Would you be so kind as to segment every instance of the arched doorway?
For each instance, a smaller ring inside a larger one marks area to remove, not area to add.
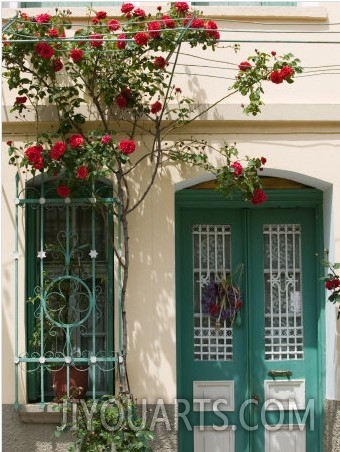
[[[227,200],[205,183],[176,193],[176,275],[177,299],[177,367],[179,430],[179,451],[204,452],[264,451],[269,452],[322,450],[322,410],[324,395],[322,352],[324,345],[318,326],[322,324],[323,311],[319,279],[321,270],[322,240],[322,193],[318,190],[283,179],[267,178],[264,182],[268,198],[265,204],[254,207],[236,197]],[[238,283],[241,293],[242,306],[233,324],[225,311],[218,319],[213,311],[221,313],[221,298],[206,293],[213,282],[219,289],[223,281],[233,276],[240,265],[244,271]],[[211,310],[207,304],[213,298],[218,307]]]

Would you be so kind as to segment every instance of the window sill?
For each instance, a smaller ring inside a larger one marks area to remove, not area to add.
[[[39,424],[60,424],[62,419],[60,411],[62,407],[62,405],[54,403],[46,403],[43,407],[39,404],[23,404],[19,406],[18,413],[22,422],[26,423]]]

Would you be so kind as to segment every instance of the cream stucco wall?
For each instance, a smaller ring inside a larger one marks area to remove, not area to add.
[[[340,163],[340,75],[298,76],[294,85],[267,86],[262,114],[256,118],[244,117],[240,105],[245,100],[240,97],[231,97],[205,115],[188,128],[180,131],[181,136],[203,137],[213,144],[236,142],[242,155],[264,155],[268,159],[264,175],[283,177],[304,183],[320,189],[324,192],[324,224],[325,248],[329,249],[331,260],[340,260],[340,186],[338,171]],[[147,199],[130,217],[131,264],[127,306],[129,333],[129,350],[128,367],[130,382],[137,399],[146,398],[151,403],[162,397],[166,403],[172,403],[176,397],[176,320],[175,280],[174,191],[211,177],[210,175],[181,168],[164,167]],[[176,78],[176,83],[203,104],[213,104],[221,95],[226,94],[236,66],[225,67],[226,60],[236,65],[257,48],[267,51],[292,52],[302,60],[302,66],[309,67],[333,64],[339,46],[331,44],[311,44],[306,42],[334,39],[334,35],[321,34],[328,30],[340,31],[340,26],[328,26],[329,22],[340,23],[340,5],[326,1],[319,7],[299,9],[292,18],[289,8],[271,10],[271,17],[265,16],[259,7],[254,10],[231,9],[226,18],[237,22],[226,21],[218,26],[226,31],[221,34],[226,39],[254,40],[254,34],[247,32],[250,26],[236,21],[260,18],[274,24],[268,28],[279,29],[278,22],[287,34],[256,34],[255,39],[303,41],[307,43],[243,43],[241,52],[237,54],[226,48],[201,54],[197,50],[182,49],[206,59],[183,56],[180,64],[199,64],[199,70],[193,66],[180,66],[182,74]],[[2,347],[3,403],[13,403],[14,395],[13,365],[14,345],[13,339],[14,319],[13,301],[14,281],[13,249],[14,245],[14,169],[7,167],[6,140],[15,140],[18,144],[31,133],[30,125],[16,124],[9,112],[11,103],[9,94],[5,88],[3,100],[2,209]],[[337,380],[338,371],[336,323],[332,306],[327,305],[327,398],[337,398],[339,384]],[[20,282],[24,277],[23,269],[24,259],[23,222],[20,220]],[[320,34],[288,34],[295,26],[292,22],[302,23],[301,30],[320,32]],[[19,349],[24,349],[23,308],[20,312],[20,338]],[[20,401],[26,401],[23,377],[20,381]],[[3,17],[12,17],[13,11],[3,10]],[[19,294],[24,306],[23,283]],[[145,184],[145,173],[137,183]],[[251,27],[259,29],[264,28],[259,25]],[[244,30],[242,34],[235,32],[240,29]]]

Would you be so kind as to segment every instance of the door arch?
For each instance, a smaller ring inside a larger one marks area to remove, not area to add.
[[[228,452],[243,450],[250,452],[281,452],[287,450],[302,452],[315,449],[315,444],[319,444],[318,450],[322,450],[322,429],[324,389],[322,286],[319,282],[323,246],[322,235],[322,193],[318,190],[280,180],[281,189],[266,189],[268,198],[265,204],[254,207],[234,196],[228,200],[215,191],[201,186],[176,192],[177,377],[179,425],[179,452],[201,452],[210,450]],[[222,271],[231,272],[241,263],[245,267],[241,284],[244,306],[241,311],[242,321],[240,327],[225,324],[217,332],[206,312],[202,311],[202,292],[208,281],[219,279]]]

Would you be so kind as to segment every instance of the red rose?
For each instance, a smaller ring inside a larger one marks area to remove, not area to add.
[[[128,101],[127,101],[126,97],[124,97],[121,93],[116,99],[116,103],[120,109],[124,109],[127,105]]]
[[[13,142],[10,140],[9,140],[5,143],[9,146],[13,146],[12,145]]]
[[[243,61],[245,62],[241,62],[238,67],[242,71],[246,71],[252,68],[252,65],[247,61]]]
[[[86,166],[82,165],[83,166],[78,167],[76,171],[76,176],[78,179],[83,180],[87,178],[88,174],[88,170]]]
[[[58,30],[54,28],[50,28],[52,29],[48,30],[47,35],[50,37],[54,38],[59,36]]]
[[[271,55],[274,56],[276,56],[277,51],[276,53],[276,51],[271,51]]]
[[[130,154],[134,152],[136,147],[135,144],[134,140],[122,140],[119,145],[121,152],[125,154]]]
[[[110,135],[103,135],[101,139],[101,143],[104,144],[109,144],[111,142],[112,138]]]
[[[166,27],[171,29],[175,28],[175,23],[174,19],[167,15],[163,15],[162,17],[162,21]]]
[[[160,22],[156,21],[155,21],[148,23],[148,28],[149,36],[154,39],[158,38],[160,35],[161,26]]]
[[[120,27],[120,25],[118,21],[114,19],[111,19],[107,24],[110,31],[117,31]]]
[[[127,42],[127,36],[124,34],[119,34],[117,37],[117,48],[121,50],[125,49]]]
[[[261,164],[264,165],[266,164],[267,160],[265,157],[261,157]]]
[[[251,203],[256,205],[257,204],[262,204],[268,198],[262,189],[255,189],[252,195],[251,199]]]
[[[104,11],[100,11],[96,13],[96,18],[100,20],[105,19],[107,17],[107,13]]]
[[[41,14],[38,14],[40,15],[36,16],[35,20],[37,23],[41,23],[41,24],[45,23],[49,23],[51,18],[51,16],[49,14],[45,13]]]
[[[78,148],[82,146],[84,142],[84,138],[79,134],[73,134],[69,139],[69,143],[72,148]]]
[[[78,62],[82,60],[84,54],[83,50],[79,49],[72,49],[70,52],[70,56],[74,62]]]
[[[333,290],[339,287],[340,285],[340,280],[337,278],[334,279],[326,280],[325,285],[326,289],[329,290]]]
[[[159,57],[156,57],[153,63],[153,66],[157,69],[162,69],[168,64],[165,59],[165,58],[161,56],[157,56]]]
[[[289,66],[283,66],[280,71],[281,77],[285,80],[289,79],[294,73],[293,69]]]
[[[60,197],[64,198],[68,197],[70,193],[70,189],[67,185],[63,184],[62,184],[57,187],[57,193]]]
[[[124,14],[131,12],[134,8],[134,5],[131,3],[123,3],[123,5],[121,7],[121,12]]]
[[[199,18],[194,18],[191,23],[190,26],[190,28],[194,28],[195,29],[200,28],[204,28],[204,20]],[[187,20],[188,20],[192,19],[188,17],[184,22],[184,26],[185,25],[187,24]]]
[[[184,15],[186,14],[189,9],[189,7],[188,3],[184,2],[177,2],[174,4],[174,8],[179,14]]]
[[[41,156],[34,162],[33,167],[34,169],[38,169],[39,170],[43,169],[44,165],[44,161],[42,156]]]
[[[272,83],[279,84],[283,82],[283,78],[281,74],[281,72],[277,71],[272,71],[270,74],[269,78]]]
[[[139,32],[134,36],[134,40],[137,45],[142,46],[147,45],[149,38],[148,34],[144,32]]]
[[[61,60],[59,59],[53,59],[51,65],[52,63],[52,68],[54,72],[58,72],[58,71],[62,70],[63,66],[63,64]]]
[[[152,114],[156,114],[162,110],[162,106],[161,102],[157,101],[152,104],[151,103],[150,111]]]
[[[175,93],[177,94],[181,94],[182,92],[181,88],[177,87],[175,89]]]
[[[25,96],[19,96],[15,98],[17,99],[16,100],[15,103],[18,104],[22,104],[26,103],[27,99],[27,97]]]
[[[136,8],[133,12],[133,14],[135,17],[139,17],[143,18],[147,15],[146,14],[144,10],[140,8]]]
[[[213,20],[209,20],[205,23],[204,27],[206,30],[207,31],[207,35],[217,40],[218,39],[220,38],[220,33],[216,30],[218,30],[218,26],[217,26],[216,22],[212,21]]]
[[[229,166],[234,169],[234,176],[238,176],[242,174],[243,168],[241,164],[237,161],[233,163]]]
[[[31,164],[33,164],[39,161],[39,160],[42,156],[42,152],[43,150],[42,146],[38,145],[34,146],[32,146],[27,148],[25,152],[25,155]]]
[[[44,59],[50,59],[54,54],[55,53],[53,48],[48,44],[44,42],[39,42],[35,47],[35,52]]]
[[[65,153],[66,149],[66,144],[60,141],[59,141],[55,143],[50,151],[49,155],[53,160],[57,160]]]
[[[103,35],[94,33],[89,36],[90,44],[93,47],[97,48],[102,46],[103,44]]]

